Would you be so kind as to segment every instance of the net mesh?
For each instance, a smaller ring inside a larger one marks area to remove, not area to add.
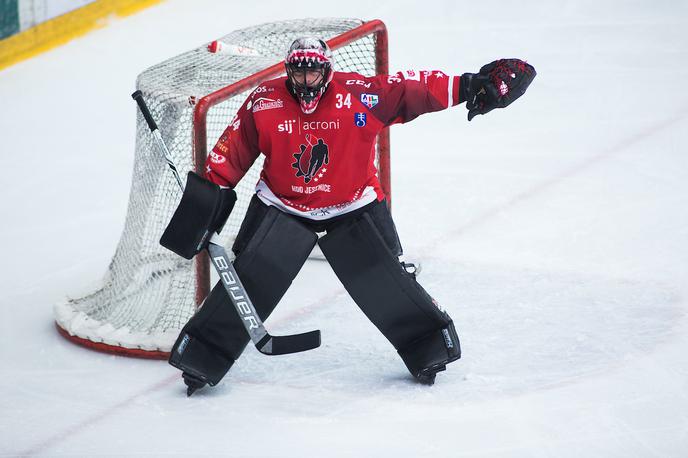
[[[183,326],[195,311],[196,272],[192,261],[188,261],[159,246],[159,239],[181,197],[181,193],[141,114],[137,111],[136,151],[130,196],[124,230],[115,253],[100,286],[90,294],[57,304],[55,310],[57,324],[71,336],[120,348],[168,352]],[[204,45],[158,64],[138,75],[137,83],[182,176],[194,168],[192,148],[194,103],[200,98],[279,62],[294,38],[305,35],[314,35],[328,40],[361,25],[363,21],[351,19],[304,19],[265,24],[236,31],[219,39],[222,45],[220,52],[212,53]],[[368,35],[334,51],[334,68],[339,71],[355,71],[370,77],[376,73],[375,35]],[[229,246],[240,225],[257,181],[262,163],[262,156],[236,187],[238,202],[222,233],[225,244]],[[207,147],[209,151],[248,95],[250,90],[237,94],[210,109],[207,115]]]

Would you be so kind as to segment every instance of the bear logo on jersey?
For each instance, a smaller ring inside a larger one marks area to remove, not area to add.
[[[327,169],[321,166],[329,164],[329,148],[322,138],[318,138],[314,135],[306,134],[306,143],[300,145],[300,152],[293,154],[295,161],[292,165],[296,170],[296,177],[304,177],[304,182],[308,183],[312,180],[317,182],[322,176]]]

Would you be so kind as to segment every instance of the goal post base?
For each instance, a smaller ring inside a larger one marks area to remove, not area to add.
[[[100,342],[95,342],[91,340],[73,335],[64,329],[55,321],[55,326],[60,335],[72,342],[76,344],[99,352],[121,356],[141,358],[143,359],[168,360],[170,353],[161,351],[153,351],[140,349],[128,348],[122,346],[112,345]]]

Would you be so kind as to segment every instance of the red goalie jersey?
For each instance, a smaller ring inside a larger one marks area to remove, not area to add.
[[[384,199],[376,173],[374,162],[376,136],[384,127],[412,120],[424,113],[442,110],[459,103],[459,77],[447,75],[439,71],[406,71],[391,75],[366,77],[356,73],[336,72],[314,113],[304,114],[295,98],[288,91],[285,77],[267,81],[252,92],[210,153],[206,162],[207,178],[220,185],[235,186],[248,170],[261,152],[266,156],[256,191],[258,196],[265,204],[276,206],[286,212],[314,220],[325,219],[354,210],[375,200]]]

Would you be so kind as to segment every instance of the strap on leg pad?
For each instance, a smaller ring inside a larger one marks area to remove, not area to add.
[[[376,205],[372,206],[368,212],[370,214],[371,220],[384,240],[386,245],[390,250],[394,256],[399,256],[403,254],[403,252],[399,238],[397,233],[395,224],[392,218],[385,200]]]
[[[377,228],[370,214],[366,212],[361,217],[337,227],[319,240],[319,244],[326,258],[352,298],[371,321],[385,336],[398,351],[420,338],[447,326],[451,319],[435,305],[433,300],[415,280],[412,274],[406,272],[385,242]]]
[[[245,247],[234,262],[234,266],[261,319],[266,320],[287,290],[307,259],[317,240],[317,235],[297,221],[273,207],[269,207],[264,217]],[[170,364],[194,375],[203,375],[210,385],[219,382],[242,352],[250,339],[221,282],[218,282],[197,313],[187,323],[174,347],[180,347],[185,333],[191,338],[180,358],[174,348],[170,359]]]
[[[207,242],[214,231],[220,230],[229,216],[236,200],[236,193],[230,189],[224,189],[192,172],[188,172],[186,186],[180,202],[171,220],[165,230],[160,240],[160,244],[186,259],[190,259],[207,246]]]

